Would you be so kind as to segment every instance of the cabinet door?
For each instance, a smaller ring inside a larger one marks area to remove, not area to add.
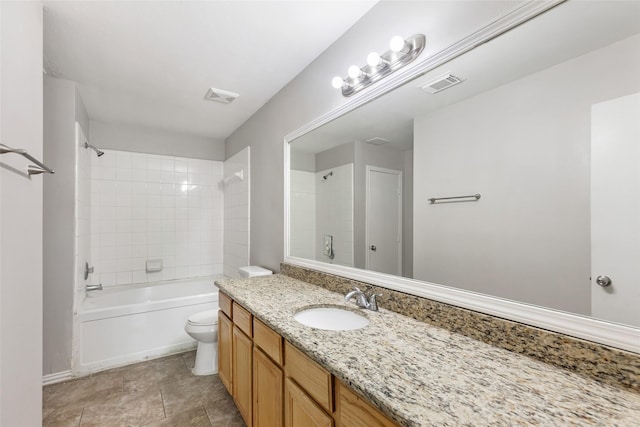
[[[336,381],[336,404],[337,408],[336,415],[336,420],[338,427],[394,427],[399,425],[385,417],[386,416],[339,381]]]
[[[334,423],[332,418],[324,412],[322,408],[295,383],[291,379],[287,378],[285,382],[285,427],[333,427]]]
[[[233,330],[232,344],[233,349],[232,368],[232,380],[233,397],[237,407],[248,427],[252,427],[252,349],[253,345],[252,340],[243,333],[238,327],[234,325]]]
[[[219,311],[218,316],[218,375],[221,381],[231,395],[232,393],[232,337],[233,325],[230,319],[221,311]]]
[[[283,427],[283,372],[265,353],[258,348],[254,346],[253,361],[253,427]]]

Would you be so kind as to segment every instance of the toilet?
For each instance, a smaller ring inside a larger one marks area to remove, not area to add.
[[[213,309],[196,313],[190,316],[185,327],[185,331],[198,342],[195,362],[191,372],[195,375],[210,375],[217,372],[218,363],[217,350],[218,328],[218,318],[217,310]]]
[[[218,356],[217,352],[218,330],[218,309],[214,309],[196,313],[190,316],[185,327],[185,332],[198,342],[196,357],[192,373],[198,376],[215,374],[218,370]],[[259,266],[245,266],[238,269],[239,275],[244,278],[271,275],[272,271]]]

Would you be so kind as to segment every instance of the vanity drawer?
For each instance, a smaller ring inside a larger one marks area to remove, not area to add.
[[[332,375],[318,364],[298,350],[287,341],[285,341],[285,368],[286,376],[292,378],[318,403],[331,414],[333,411],[333,398]]]
[[[233,319],[232,312],[232,299],[228,296],[222,292],[219,292],[219,308],[222,312],[226,314],[229,319]]]
[[[283,350],[282,339],[279,334],[275,332],[270,328],[258,319],[254,318],[253,322],[254,344],[258,346],[273,360],[279,365],[282,366],[283,360]]]
[[[233,321],[236,326],[245,333],[248,337],[252,337],[252,316],[250,312],[234,301],[233,304]]]

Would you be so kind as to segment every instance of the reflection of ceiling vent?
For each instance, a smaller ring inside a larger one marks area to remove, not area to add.
[[[443,90],[458,84],[462,82],[462,79],[451,74],[445,74],[431,81],[419,86],[424,91],[432,94],[437,93]]]
[[[375,137],[365,141],[367,143],[374,145],[381,145],[386,144],[391,142],[392,141],[379,137]]]
[[[206,100],[210,101],[214,101],[226,104],[231,104],[239,95],[239,94],[219,89],[213,88],[209,88],[204,98]]]

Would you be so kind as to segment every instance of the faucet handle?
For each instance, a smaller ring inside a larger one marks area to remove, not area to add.
[[[378,311],[377,297],[380,297],[384,295],[380,293],[373,293],[368,296],[369,308],[370,310],[374,311]]]

